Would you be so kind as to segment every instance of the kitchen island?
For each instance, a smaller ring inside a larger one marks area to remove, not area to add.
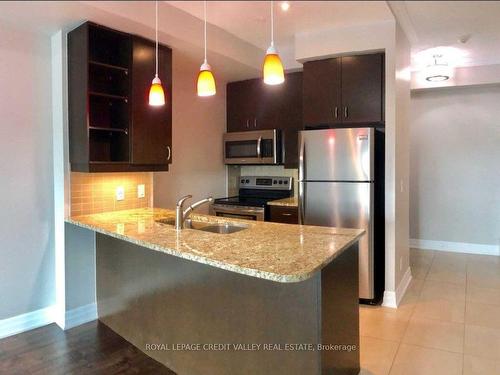
[[[174,230],[172,223],[175,213],[165,209],[137,209],[69,218],[68,222],[96,232],[97,301],[99,319],[144,352],[181,375],[290,374],[357,374],[359,370],[358,264],[357,243],[364,231],[357,230],[230,220],[247,228],[231,234],[217,234],[194,229]],[[210,224],[229,220],[211,216],[192,214],[194,220]]]

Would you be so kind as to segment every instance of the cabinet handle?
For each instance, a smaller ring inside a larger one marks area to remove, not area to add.
[[[292,214],[290,213],[282,213],[282,216],[292,216]]]
[[[334,109],[334,116],[336,120],[338,117],[338,108],[337,105]]]
[[[247,119],[246,122],[246,128],[249,128],[249,119]]]
[[[257,120],[258,119],[254,118],[254,128],[257,128]]]
[[[169,146],[167,146],[167,161],[170,161],[171,157],[171,147]]]
[[[345,106],[344,111],[344,117],[347,118],[348,118],[348,108],[349,107]]]

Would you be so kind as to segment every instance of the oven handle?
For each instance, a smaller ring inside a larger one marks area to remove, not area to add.
[[[259,158],[263,157],[261,155],[261,149],[262,137],[261,135],[258,139],[257,144],[257,157]]]

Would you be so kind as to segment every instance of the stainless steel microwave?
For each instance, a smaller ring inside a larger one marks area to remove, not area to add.
[[[271,130],[250,131],[238,132],[233,132],[225,133],[223,138],[224,150],[224,160],[225,164],[281,164],[282,160],[282,151],[283,149],[281,131],[276,129]]]

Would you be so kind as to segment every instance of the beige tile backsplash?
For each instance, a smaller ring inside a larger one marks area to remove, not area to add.
[[[74,216],[119,210],[148,207],[152,206],[153,182],[153,175],[151,172],[137,173],[86,173],[72,172],[70,184],[71,186],[71,216]],[[116,201],[116,189],[120,186],[124,187],[125,195],[124,200]],[[145,198],[137,198],[137,185],[145,184]]]

